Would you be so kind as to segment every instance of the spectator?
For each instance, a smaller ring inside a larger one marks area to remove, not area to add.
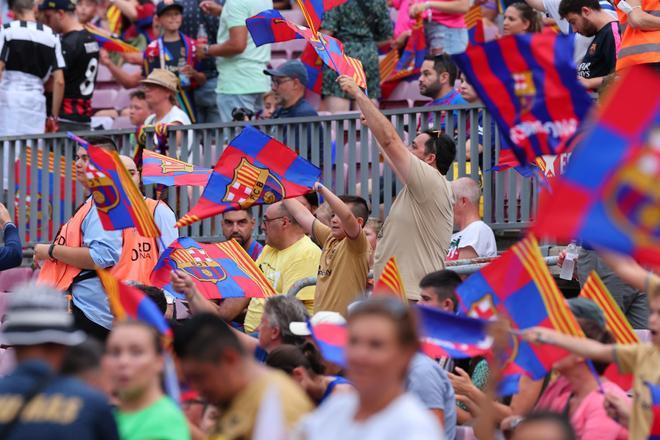
[[[348,322],[348,343],[346,349],[347,377],[356,389],[356,393],[338,393],[332,396],[314,413],[302,421],[297,430],[301,437],[309,440],[347,438],[346,433],[352,433],[351,438],[358,438],[362,440],[415,439],[443,438],[437,422],[431,414],[427,412],[417,398],[405,391],[405,377],[419,344],[416,325],[411,310],[397,299],[386,297],[370,299],[355,306],[351,311]]]
[[[59,116],[65,85],[63,70],[65,66],[59,39],[50,27],[37,23],[35,17],[33,0],[13,0],[10,6],[16,20],[4,24],[0,32],[0,101],[4,107],[0,115],[0,137],[5,136],[35,134],[42,134],[46,126],[46,102],[44,96],[44,84],[52,77],[52,89],[51,116],[48,131],[55,131],[55,122]],[[8,176],[8,149],[5,149],[5,162],[4,176]],[[19,158],[20,149],[16,150],[16,158]]]
[[[300,117],[309,116],[319,116],[316,111],[305,99],[308,77],[306,67],[298,60],[289,60],[277,68],[264,70],[264,73],[272,78],[272,88],[279,103],[279,106],[272,115],[273,119]]]
[[[60,371],[62,375],[73,376],[86,384],[92,388],[97,390],[108,396],[112,395],[112,387],[109,376],[103,368],[102,363],[104,348],[103,344],[94,338],[88,338],[83,342],[69,348],[61,366]]]
[[[454,86],[459,71],[449,55],[441,55],[439,56],[427,56],[422,64],[419,79],[419,90],[421,94],[433,100],[425,105],[429,106],[448,106],[468,104],[461,96]],[[443,111],[438,122],[434,121],[434,113],[429,113],[427,120],[429,128],[435,127],[445,132],[445,112]],[[458,112],[454,111],[454,119],[457,120],[458,116]]]
[[[631,9],[624,11],[620,9],[617,11],[620,21],[625,28],[621,42],[621,49],[617,55],[617,71],[639,64],[656,64],[660,62],[660,49],[657,44],[660,39],[660,18],[657,14],[657,4],[652,0],[632,0],[628,2]]]
[[[345,54],[361,61],[365,72],[370,99],[377,100],[381,97],[380,84],[380,77],[378,57],[378,43],[385,42],[391,38],[393,29],[387,5],[385,0],[374,0],[367,2],[363,0],[349,0],[339,6],[326,11],[321,26],[321,32],[328,34],[341,41],[344,45]],[[351,97],[342,92],[337,82],[337,72],[324,66],[323,77],[321,110],[333,112],[345,112],[349,110]]]
[[[576,440],[577,438],[567,418],[563,415],[551,412],[534,412],[523,418],[513,431],[513,433],[510,437],[511,440],[536,440],[541,438],[544,440]]]
[[[57,374],[66,358],[67,347],[79,344],[85,339],[84,333],[73,328],[73,318],[67,311],[66,301],[61,292],[42,286],[26,285],[9,296],[7,312],[2,331],[3,343],[14,347],[17,365],[13,372],[0,380],[0,401],[4,402],[0,431],[4,439],[46,439],[61,440],[73,438],[83,440],[120,439],[113,419],[111,409],[105,397],[74,378]]]
[[[132,283],[134,287],[142,291],[142,293],[148,297],[157,307],[161,314],[165,316],[167,312],[168,305],[165,293],[162,289],[153,286],[136,283]]]
[[[503,36],[527,33],[536,33],[541,32],[543,26],[539,13],[526,3],[522,2],[516,2],[507,7],[504,13],[503,28]]]
[[[262,102],[263,100],[263,108],[257,115],[257,119],[270,119],[277,109],[279,102],[277,96],[275,92],[271,90],[263,95]]]
[[[430,273],[424,276],[420,282],[420,294],[421,298],[420,303],[426,306],[452,313],[456,313],[458,306],[458,299],[455,292],[456,288],[463,282],[460,276],[454,271],[447,269]]]
[[[104,341],[109,333],[113,319],[107,299],[95,269],[112,267],[119,261],[122,244],[122,236],[120,231],[107,231],[102,227],[95,204],[89,196],[85,202],[62,227],[51,244],[35,244],[34,249],[34,260],[37,265],[42,267],[38,279],[39,283],[49,285],[63,292],[70,291],[72,295],[71,310],[76,322],[76,326],[97,339]],[[79,145],[76,157],[76,179],[85,188],[89,188],[86,171],[89,161],[87,150]],[[99,136],[86,138],[89,144],[98,146],[111,151],[118,151],[111,138]]]
[[[427,45],[431,55],[440,55],[445,53],[450,55],[463,52],[467,46],[468,38],[467,31],[463,16],[469,10],[469,4],[468,0],[445,1],[429,1],[411,4],[409,15],[416,18],[420,15],[428,21],[425,24],[425,31],[427,39]]]
[[[296,221],[313,240],[323,246],[318,271],[314,307],[314,311],[334,311],[346,316],[348,305],[359,297],[366,290],[368,273],[369,245],[363,227],[369,215],[369,210],[365,200],[356,196],[337,196],[320,183],[316,183],[315,188],[332,208],[331,227],[325,226],[312,215],[304,206],[294,199],[287,199],[283,201],[285,207],[294,217]]]
[[[411,0],[391,0],[391,7],[397,10],[396,19],[394,24],[393,37],[393,46],[398,49],[401,49],[405,47],[407,40],[412,35],[412,28],[415,24],[415,20],[409,16],[409,12]]]
[[[463,177],[451,182],[452,189],[455,197],[454,210],[454,226],[459,230],[452,235],[446,261],[486,257],[497,257],[497,247],[493,231],[486,223],[482,221],[479,212],[479,202],[481,198],[481,191],[477,182],[468,177]]]
[[[136,90],[130,93],[129,116],[129,120],[134,126],[139,127],[143,125],[151,112],[148,104],[146,100],[145,92],[142,90]]]
[[[108,369],[111,373],[115,391],[119,402],[116,417],[118,427],[122,439],[144,439],[181,440],[190,439],[190,434],[185,416],[172,400],[164,394],[161,388],[161,378],[164,368],[164,355],[160,336],[155,329],[140,321],[124,321],[115,323],[107,342],[105,357],[107,361]]]
[[[342,326],[346,326],[346,319],[340,314],[336,312],[326,311],[321,311],[314,314],[309,320],[309,324],[313,327],[319,324],[332,324]],[[307,321],[301,321],[297,322],[291,322],[289,325],[290,330],[294,335],[304,337],[306,342],[314,345],[318,349],[317,343],[312,336]],[[325,374],[332,375],[343,375],[343,368],[340,366],[326,360],[322,358],[322,363],[325,370]]]
[[[186,321],[175,331],[174,350],[180,360],[181,371],[192,387],[200,392],[201,396],[212,405],[223,408],[211,438],[243,439],[251,438],[261,401],[270,388],[275,387],[280,401],[283,421],[287,427],[291,426],[312,409],[312,404],[306,395],[292,380],[282,373],[258,364],[248,355],[236,336],[218,316],[207,314],[199,314]]]
[[[348,392],[353,390],[349,381],[342,377],[325,375],[325,369],[320,354],[314,345],[309,342],[300,346],[287,344],[279,346],[270,352],[266,360],[266,365],[283,371],[293,378],[314,402],[318,406],[335,393]]]
[[[99,46],[94,36],[87,31],[79,21],[75,13],[76,5],[72,0],[48,0],[40,4],[39,9],[44,15],[46,23],[56,32],[60,34],[62,52],[66,65],[64,72],[65,86],[62,104],[57,122],[60,131],[89,131],[92,112],[91,101],[98,71],[99,57]]]
[[[597,89],[602,83],[604,78],[615,70],[617,54],[620,48],[620,31],[618,21],[600,7],[598,0],[560,0],[559,15],[570,23],[574,31],[587,37],[594,37],[584,57],[578,67],[578,78],[584,87],[590,89]]]
[[[304,339],[290,331],[290,323],[295,322],[305,321],[309,318],[306,310],[302,303],[296,299],[282,295],[273,297],[267,299],[264,305],[264,309],[259,326],[259,331],[258,346],[255,351],[255,358],[261,362],[265,362],[267,354],[283,344],[300,344],[304,342]]]
[[[108,7],[106,11],[106,16],[110,32],[120,36],[122,40],[142,50],[146,49],[146,45],[158,37],[153,25],[153,18],[156,11],[156,4],[150,0],[114,0]]]
[[[104,27],[102,21],[101,17],[99,13],[99,7],[102,0],[78,0],[75,5],[75,12],[79,22],[83,25],[90,24],[99,27]]]
[[[369,255],[369,266],[370,270],[373,269],[374,259],[374,253],[377,245],[378,237],[382,228],[383,224],[382,220],[378,218],[374,217],[370,217],[367,221],[364,227],[365,234],[369,243],[370,250]]]
[[[217,57],[216,63],[219,76],[222,80],[218,82],[217,95],[217,106],[220,113],[220,121],[225,122],[232,122],[232,111],[236,108],[244,108],[250,110],[254,115],[262,106],[262,95],[269,90],[268,77],[262,73],[270,60],[270,47],[266,45],[257,47],[249,34],[245,23],[246,19],[266,9],[272,9],[273,5],[272,0],[226,0],[220,20],[216,45],[199,45],[198,50],[201,58],[210,57]]]
[[[255,262],[263,250],[263,246],[253,237],[253,234],[256,222],[250,209],[244,210],[228,211],[223,213],[222,228],[223,235],[226,240],[235,239],[251,257]]]
[[[339,81],[343,90],[355,98],[381,151],[404,187],[398,195],[383,226],[375,254],[374,278],[378,279],[391,256],[396,256],[408,300],[419,301],[419,280],[426,274],[444,267],[444,260],[449,245],[453,223],[453,196],[450,185],[445,176],[455,157],[456,149],[454,142],[447,136],[436,131],[426,131],[417,135],[408,149],[387,117],[383,115],[348,76],[340,76]]]
[[[20,266],[22,262],[22,246],[18,229],[11,219],[11,217],[7,209],[4,204],[0,203],[0,227],[3,232],[3,240],[4,246],[0,248],[0,271],[9,269]]]

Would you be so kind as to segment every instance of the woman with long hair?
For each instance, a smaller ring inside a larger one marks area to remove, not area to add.
[[[526,3],[522,2],[517,2],[510,5],[504,12],[503,29],[503,35],[511,35],[525,33],[532,33],[541,32],[543,26],[541,18],[538,12]]]
[[[110,373],[118,403],[116,418],[120,436],[123,440],[157,439],[162,440],[182,440],[191,439],[187,422],[182,412],[171,399],[164,395],[161,385],[161,377],[164,367],[164,356],[160,336],[156,330],[144,323],[137,321],[123,321],[115,324],[108,338],[106,346],[106,364]]]

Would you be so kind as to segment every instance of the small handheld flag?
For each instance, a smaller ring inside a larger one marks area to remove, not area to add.
[[[148,150],[143,150],[142,155],[142,179],[145,184],[160,184],[168,186],[180,186],[184,185],[205,186],[208,182],[209,176],[213,173],[211,169],[200,167]]]
[[[247,125],[240,134],[231,141],[220,157],[197,204],[177,222],[177,227],[185,226],[205,218],[230,210],[246,209],[254,205],[271,204],[286,198],[299,196],[311,192],[313,186],[320,178],[320,169],[299,156],[287,146],[254,128]]]
[[[90,145],[85,141],[69,132],[68,136],[86,148],[90,161],[86,173],[90,189],[103,227],[107,230],[117,230],[135,227],[141,236],[154,238],[160,236],[160,232],[140,192],[115,151],[108,151],[100,147]]]
[[[377,295],[381,294],[386,295],[392,295],[396,296],[405,302],[406,300],[406,296],[404,287],[398,267],[395,256],[392,256],[387,262],[380,277],[374,285],[373,294]]]
[[[181,270],[190,275],[195,285],[206,299],[216,299],[242,297],[251,298],[262,298],[276,295],[275,291],[256,264],[239,244],[234,239],[221,243],[201,244],[188,237],[183,237],[173,242],[160,257],[151,274],[151,281],[155,287],[165,288],[170,292],[175,292],[170,283],[170,271],[175,270]]]
[[[346,367],[345,350],[348,340],[348,335],[347,328],[343,325],[327,323],[321,323],[313,326],[308,320],[307,324],[313,339],[317,345],[324,359],[342,367]]]
[[[109,52],[126,53],[131,53],[140,52],[140,49],[125,42],[105,30],[91,24],[86,24],[85,28],[89,33],[93,35],[101,47]]]

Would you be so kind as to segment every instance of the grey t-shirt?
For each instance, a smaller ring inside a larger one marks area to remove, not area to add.
[[[446,372],[435,362],[429,357],[422,353],[417,353],[412,360],[409,369],[406,384],[408,391],[418,397],[429,410],[434,409],[442,410],[444,414],[444,426],[445,436],[447,440],[454,440],[456,435],[456,405],[455,394]]]

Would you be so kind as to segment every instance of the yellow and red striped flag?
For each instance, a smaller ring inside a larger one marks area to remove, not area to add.
[[[628,321],[604,284],[596,272],[592,271],[589,276],[580,293],[580,296],[587,298],[593,301],[603,310],[607,327],[614,337],[617,343],[622,344],[635,344],[641,342]]]
[[[406,302],[406,296],[404,287],[395,257],[393,255],[386,264],[380,277],[375,284],[373,291],[373,295],[391,295],[398,296],[402,301]]]

